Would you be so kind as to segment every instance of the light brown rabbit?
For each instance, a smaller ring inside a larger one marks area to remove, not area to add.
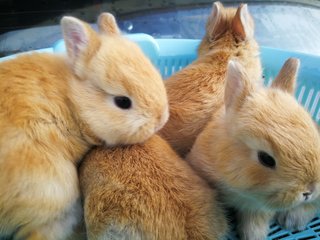
[[[197,139],[190,153],[187,157],[187,160],[199,174],[209,181],[216,184],[224,197],[224,201],[230,206],[236,208],[238,215],[238,229],[242,239],[248,239],[261,240],[266,238],[270,221],[278,211],[282,216],[281,223],[292,222],[292,226],[299,229],[308,222],[300,219],[306,219],[310,220],[309,213],[300,212],[301,216],[289,213],[299,206],[309,207],[307,206],[319,204],[320,186],[320,138],[315,125],[310,115],[298,103],[292,95],[299,63],[298,59],[289,59],[285,64],[270,88],[259,86],[252,81],[242,66],[233,60],[229,62],[225,89],[224,106],[212,116],[212,119]]]
[[[168,116],[166,92],[161,77],[137,45],[120,36],[119,30],[113,16],[105,13],[100,16],[99,21],[100,34],[96,33],[89,25],[73,17],[64,17],[61,22],[67,53],[67,57],[50,54],[28,54],[0,64],[0,236],[13,235],[13,239],[37,239],[59,240],[67,237],[80,218],[79,189],[76,165],[91,146],[103,143],[110,145],[137,143],[147,139],[166,122]]]
[[[224,8],[220,2],[215,2],[208,20],[206,28],[206,33],[198,49],[198,59],[186,68],[169,78],[166,82],[166,87],[169,99],[170,113],[169,120],[160,133],[182,157],[191,149],[191,148],[197,136],[203,129],[210,118],[211,114],[219,109],[223,103],[223,89],[228,60],[234,57],[245,66],[251,79],[256,80],[261,80],[261,65],[259,57],[259,49],[254,37],[254,24],[252,18],[249,13],[246,4],[242,4],[238,9],[228,8]]]
[[[89,239],[93,239],[162,240],[180,240],[191,239],[195,240],[214,239],[219,239],[227,232],[227,222],[223,211],[216,199],[216,193],[199,177],[195,173],[185,161],[181,159],[161,137],[155,135],[144,143],[122,147],[106,148],[101,146],[93,150],[85,159],[80,168],[80,184],[83,195],[85,220]]]

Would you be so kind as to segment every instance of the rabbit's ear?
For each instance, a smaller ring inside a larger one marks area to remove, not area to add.
[[[231,108],[236,109],[240,107],[243,103],[245,98],[253,91],[253,87],[246,73],[244,68],[241,65],[241,64],[236,61],[232,60],[230,60],[228,64],[225,87],[225,96],[224,96],[226,111],[227,111]]]
[[[109,34],[114,34],[119,35],[120,33],[120,31],[117,24],[115,19],[113,15],[109,13],[102,13],[98,18],[98,25],[100,33]]]
[[[248,10],[247,4],[241,4],[237,10],[236,14],[233,20],[232,21],[232,29],[234,34],[238,39],[243,41],[244,40],[255,37],[254,36],[254,24],[251,16]]]
[[[212,6],[212,10],[208,19],[207,26],[207,34],[209,35],[210,39],[210,40],[214,40],[218,38],[220,35],[224,33],[226,29],[224,17],[223,12],[224,7],[223,7],[222,3],[218,2],[214,2]]]
[[[292,94],[294,93],[296,80],[300,64],[300,60],[295,58],[289,58],[284,64],[278,75],[273,82],[271,86],[273,88],[278,88],[284,91],[288,92]]]
[[[67,52],[73,63],[80,55],[87,55],[91,52],[90,49],[95,47],[99,41],[98,37],[96,33],[89,25],[76,18],[67,16],[62,18],[61,23],[62,30],[66,47]]]

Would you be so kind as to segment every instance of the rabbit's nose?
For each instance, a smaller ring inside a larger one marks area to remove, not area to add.
[[[306,201],[310,199],[312,195],[315,190],[315,184],[310,184],[306,192],[302,193],[304,200]]]
[[[310,196],[311,198],[312,193],[311,190],[310,192],[306,192],[302,193],[303,196],[305,201],[309,200]]]

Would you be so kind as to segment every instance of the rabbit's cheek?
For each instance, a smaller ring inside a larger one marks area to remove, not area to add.
[[[163,112],[160,116],[157,123],[155,125],[155,130],[156,132],[160,130],[167,122],[169,118],[169,111],[167,105],[165,109]]]

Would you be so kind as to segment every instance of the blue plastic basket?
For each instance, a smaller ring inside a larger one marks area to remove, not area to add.
[[[286,59],[290,57],[295,57],[300,59],[301,63],[299,75],[297,83],[296,93],[296,97],[301,104],[309,111],[316,122],[320,125],[320,57],[306,54],[284,51],[277,49],[262,47],[261,52],[262,63],[264,68],[265,85],[269,85],[274,77],[279,71]],[[163,77],[165,79],[186,66],[196,58],[196,50],[200,40],[180,39],[156,39],[146,34],[132,34],[126,36],[138,44],[159,70]],[[268,240],[282,239],[289,240],[297,240],[320,239],[320,215],[307,226],[306,230],[299,232],[291,232],[283,230],[276,224],[271,224]],[[54,52],[65,52],[64,42],[60,40],[51,48],[42,49],[37,51]],[[236,240],[237,236],[234,230],[228,236],[228,240]],[[11,56],[0,59],[5,60],[15,56]]]

